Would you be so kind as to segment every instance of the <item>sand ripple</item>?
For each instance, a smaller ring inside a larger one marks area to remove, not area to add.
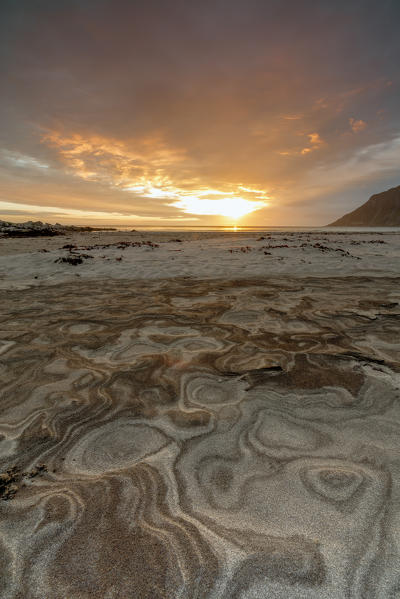
[[[178,280],[146,282],[122,281],[71,283],[45,288],[3,292],[0,301],[0,366],[2,418],[0,424],[0,546],[0,596],[9,599],[167,598],[254,599],[260,597],[293,599],[397,597],[400,584],[398,571],[400,514],[399,403],[400,371],[398,279],[380,277],[379,282],[370,278],[336,279],[208,281]]]

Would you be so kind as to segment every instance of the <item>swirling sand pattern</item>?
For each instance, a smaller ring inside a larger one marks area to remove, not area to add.
[[[399,300],[397,279],[348,279],[259,280],[221,281],[87,282],[3,293],[1,300],[0,353],[1,398],[0,463],[5,487],[8,475],[15,487],[0,502],[0,595],[8,599],[281,598],[399,598],[400,518]]]

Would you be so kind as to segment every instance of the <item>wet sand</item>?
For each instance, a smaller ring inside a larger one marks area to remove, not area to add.
[[[400,233],[351,233],[321,231],[317,232],[281,232],[258,234],[238,233],[196,233],[176,234],[169,232],[123,233],[119,232],[79,233],[73,235],[45,238],[19,239],[0,239],[0,288],[27,288],[39,285],[53,285],[78,279],[85,280],[148,280],[180,277],[184,276],[193,279],[239,279],[254,277],[286,276],[300,278],[306,276],[335,277],[360,276],[400,276]],[[80,265],[72,266],[67,260],[81,256]]]
[[[4,256],[0,297],[0,368],[2,417],[0,423],[1,518],[0,595],[6,599],[174,598],[359,598],[396,597],[399,591],[400,456],[399,451],[400,409],[399,288],[398,237],[372,236],[388,243],[359,243],[330,238],[326,242],[299,237],[287,241],[247,239],[243,245],[228,238],[165,243],[151,235],[160,248],[132,247],[88,250],[94,257],[77,266],[53,262],[68,250]],[[178,248],[178,266],[164,262]],[[112,278],[106,273],[121,266],[125,270]],[[195,253],[201,277],[195,276]],[[263,245],[297,245],[263,249]]]

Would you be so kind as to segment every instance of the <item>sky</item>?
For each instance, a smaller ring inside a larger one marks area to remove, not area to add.
[[[0,0],[0,75],[3,89],[0,98],[0,219],[12,221],[36,220],[81,224],[116,224],[152,226],[216,226],[234,224],[253,226],[325,225],[365,202],[370,195],[400,184],[400,0],[127,0]]]

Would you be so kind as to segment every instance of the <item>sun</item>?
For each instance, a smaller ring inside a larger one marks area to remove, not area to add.
[[[201,215],[213,215],[225,217],[235,220],[237,220],[248,214],[267,206],[267,202],[250,200],[240,197],[232,196],[227,198],[215,199],[206,199],[195,197],[188,197],[180,199],[171,204],[186,213]]]
[[[261,208],[263,204],[260,202],[256,202],[239,197],[233,197],[215,201],[220,204],[216,207],[219,215],[230,218],[236,220]]]

